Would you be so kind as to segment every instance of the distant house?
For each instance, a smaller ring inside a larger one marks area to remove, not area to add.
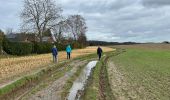
[[[36,34],[26,34],[26,36],[25,41],[30,42],[38,42],[39,40],[40,39],[36,36],[34,35]]]
[[[42,42],[45,42],[54,43],[54,40],[52,36],[46,36],[42,38]]]
[[[14,42],[31,42],[36,41],[35,36],[32,35],[34,34],[30,34],[16,33],[9,33],[11,34],[7,34],[6,37],[9,41]]]
[[[7,34],[6,37],[9,41],[14,42],[38,42],[41,40],[36,36],[34,35],[36,34],[31,34],[17,33],[9,33],[11,34]],[[50,36],[46,36],[42,38],[42,41],[45,42],[53,43],[54,41],[54,39]]]
[[[14,33],[9,33],[11,34],[7,34],[6,37],[9,41],[16,42],[17,40],[16,41],[17,35]]]

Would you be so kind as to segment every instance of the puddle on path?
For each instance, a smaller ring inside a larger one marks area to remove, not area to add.
[[[89,76],[91,72],[92,68],[94,68],[96,66],[97,62],[98,61],[92,61],[88,63],[83,70],[80,75],[74,82],[72,88],[71,87],[69,95],[67,99],[70,100],[75,100],[76,98],[76,96],[79,90],[84,90],[84,87]]]

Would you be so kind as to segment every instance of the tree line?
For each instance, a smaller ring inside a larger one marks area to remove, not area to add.
[[[139,44],[141,43],[133,42],[113,42],[99,41],[87,41],[88,45],[91,46],[105,46],[118,45],[128,45]]]

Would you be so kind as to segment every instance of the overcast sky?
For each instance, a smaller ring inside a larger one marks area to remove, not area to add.
[[[125,41],[146,42],[155,42],[166,41],[164,40],[170,41],[170,0],[57,0],[55,1],[62,5],[63,11],[63,15],[66,16],[74,14],[79,14],[85,17],[85,18],[87,22],[88,30],[87,34],[88,40],[93,40],[112,41],[116,41],[121,42]],[[23,4],[22,3],[23,0],[0,0],[0,28],[4,31],[8,28],[12,28],[16,31],[19,30],[20,21],[19,16]]]

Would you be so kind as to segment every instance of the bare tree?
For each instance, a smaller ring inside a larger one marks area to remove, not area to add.
[[[23,27],[23,29],[32,30],[37,33],[39,37],[41,42],[42,42],[43,33],[48,29],[52,29],[56,26],[57,26],[59,21],[61,17],[61,15],[62,9],[56,5],[55,1],[53,0],[24,0],[24,8],[22,12],[21,13],[21,18],[23,21],[22,29]]]
[[[69,27],[68,29],[72,32],[73,35],[75,40],[76,40],[79,38],[77,37],[81,35],[79,34],[85,34],[85,33],[87,30],[87,28],[85,20],[81,15],[72,15],[68,17],[67,22],[67,23]]]
[[[77,41],[81,44],[83,45],[81,46],[85,46],[87,44],[86,41],[87,43],[87,38],[85,34],[86,33],[82,33],[78,35],[78,40]]]
[[[55,32],[54,35],[56,39],[57,42],[61,42],[62,38],[64,38],[63,33],[66,33],[69,27],[68,26],[66,21],[68,20],[63,20],[59,22],[58,25],[52,30]]]

